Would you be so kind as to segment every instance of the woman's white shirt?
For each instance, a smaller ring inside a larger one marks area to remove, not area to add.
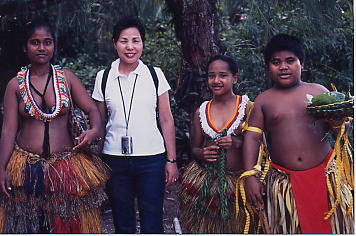
[[[136,76],[137,74],[137,80],[132,101],[132,104],[128,127],[128,135],[132,137],[133,141],[133,153],[129,156],[142,156],[159,154],[165,152],[164,142],[163,138],[157,126],[156,117],[156,110],[157,100],[156,89],[148,67],[140,60],[136,69],[127,76],[118,73],[120,58],[111,63],[111,69],[108,75],[105,94],[106,105],[110,115],[106,127],[106,134],[103,151],[105,154],[122,156],[121,143],[121,137],[126,135],[126,125],[122,99],[121,97],[118,79],[120,80],[126,111],[126,116],[128,116],[131,97]],[[101,88],[101,84],[104,70],[97,72],[94,89],[92,95],[93,99],[104,102],[104,98]],[[168,91],[170,87],[161,69],[155,68],[158,79],[158,96]]]

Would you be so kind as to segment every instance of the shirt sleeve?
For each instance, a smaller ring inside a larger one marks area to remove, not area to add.
[[[92,98],[103,103],[104,99],[101,87],[104,70],[102,70],[98,72],[96,76],[94,88],[92,95]]]
[[[158,83],[158,96],[162,95],[162,94],[171,89],[171,88],[163,72],[160,68],[155,67],[156,73],[157,73],[158,81],[159,85]]]

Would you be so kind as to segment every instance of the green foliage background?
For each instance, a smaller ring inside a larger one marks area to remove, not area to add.
[[[218,10],[217,20],[220,38],[226,48],[226,54],[232,56],[238,61],[239,69],[239,82],[235,89],[238,94],[247,94],[253,99],[261,92],[270,87],[270,83],[263,59],[262,51],[264,46],[273,34],[286,33],[297,36],[303,41],[307,57],[303,74],[303,81],[319,83],[330,89],[330,83],[334,83],[339,90],[349,90],[353,93],[354,56],[353,52],[354,28],[353,2],[348,0],[221,0],[216,2]],[[4,29],[9,26],[9,22],[24,22],[35,15],[46,15],[56,28],[58,40],[57,55],[56,61],[72,70],[82,81],[91,94],[96,74],[99,70],[104,68],[116,57],[111,39],[111,33],[112,27],[119,17],[126,15],[137,15],[146,25],[147,34],[144,52],[142,60],[148,64],[161,67],[165,74],[172,88],[171,97],[172,108],[176,123],[178,150],[186,155],[187,140],[189,136],[189,115],[177,105],[179,101],[175,101],[175,93],[181,82],[181,66],[183,62],[180,47],[180,42],[176,39],[171,15],[166,9],[164,1],[124,0],[66,0],[38,11],[23,10],[20,14],[0,16],[0,28]],[[26,5],[31,0],[17,0],[18,4]],[[0,4],[4,4],[13,0],[4,0]]]

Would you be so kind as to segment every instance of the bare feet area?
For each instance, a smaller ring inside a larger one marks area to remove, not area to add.
[[[165,191],[164,208],[163,225],[165,234],[174,234],[179,233],[179,227],[175,226],[174,222],[174,218],[179,219],[179,205],[177,193],[178,193],[178,183],[175,183],[165,188],[167,189]],[[104,233],[110,234],[114,233],[114,228],[112,216],[112,212],[109,205],[108,203],[103,212],[103,217]],[[138,212],[137,215],[137,232],[140,233],[139,221]]]

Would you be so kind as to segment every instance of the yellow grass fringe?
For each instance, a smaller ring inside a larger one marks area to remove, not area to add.
[[[271,168],[270,174],[268,175],[266,180],[267,192],[267,198],[268,218],[270,229],[272,234],[301,234],[301,229],[299,223],[295,201],[293,196],[292,189],[288,175],[282,171]]]
[[[334,172],[335,184],[334,189],[331,183],[330,177],[328,174],[326,179],[328,191],[335,200],[331,208],[325,215],[324,219],[329,219],[335,212],[341,200],[341,182],[346,181],[351,187],[353,190],[353,180],[354,178],[350,162],[352,162],[353,155],[349,147],[349,141],[348,136],[346,132],[346,123],[353,118],[345,119],[340,128],[340,130],[335,142],[334,148],[331,156],[328,162],[326,168],[327,172],[331,167],[331,165],[334,165]],[[352,212],[353,204],[350,204],[349,208],[346,212]]]
[[[0,207],[0,233],[4,233],[5,215],[5,209],[2,207]]]
[[[93,209],[83,209],[83,211],[81,215],[81,224],[82,232],[80,233],[89,234],[98,234],[102,233],[101,224],[101,216],[100,218],[101,213],[100,209],[96,208],[91,208]]]
[[[195,202],[199,200],[199,193],[207,173],[207,170],[195,161],[192,161],[185,169],[182,175],[179,194],[180,204],[180,213],[183,232],[189,234],[219,234],[223,233],[228,234],[242,234],[244,227],[245,215],[242,209],[239,215],[235,215],[234,196],[235,190],[235,186],[239,173],[227,171],[227,187],[226,187],[229,198],[228,204],[229,216],[227,219],[223,219],[220,215],[218,210],[219,206],[218,191],[219,183],[216,176],[212,176],[208,197],[202,204],[203,204],[201,213],[195,206]],[[256,233],[254,228],[248,233]],[[242,204],[240,198],[240,205]]]
[[[9,160],[6,170],[10,179],[12,186],[16,188],[23,186],[24,180],[24,170],[26,166],[27,156],[24,154],[15,150],[14,150]]]
[[[74,168],[77,174],[80,181],[84,183],[80,192],[79,193],[80,196],[84,195],[92,189],[96,189],[103,186],[106,182],[109,176],[107,168],[103,164],[98,162],[94,156],[90,157],[83,153],[79,153],[71,157],[70,161]],[[90,158],[90,160],[87,159]]]

